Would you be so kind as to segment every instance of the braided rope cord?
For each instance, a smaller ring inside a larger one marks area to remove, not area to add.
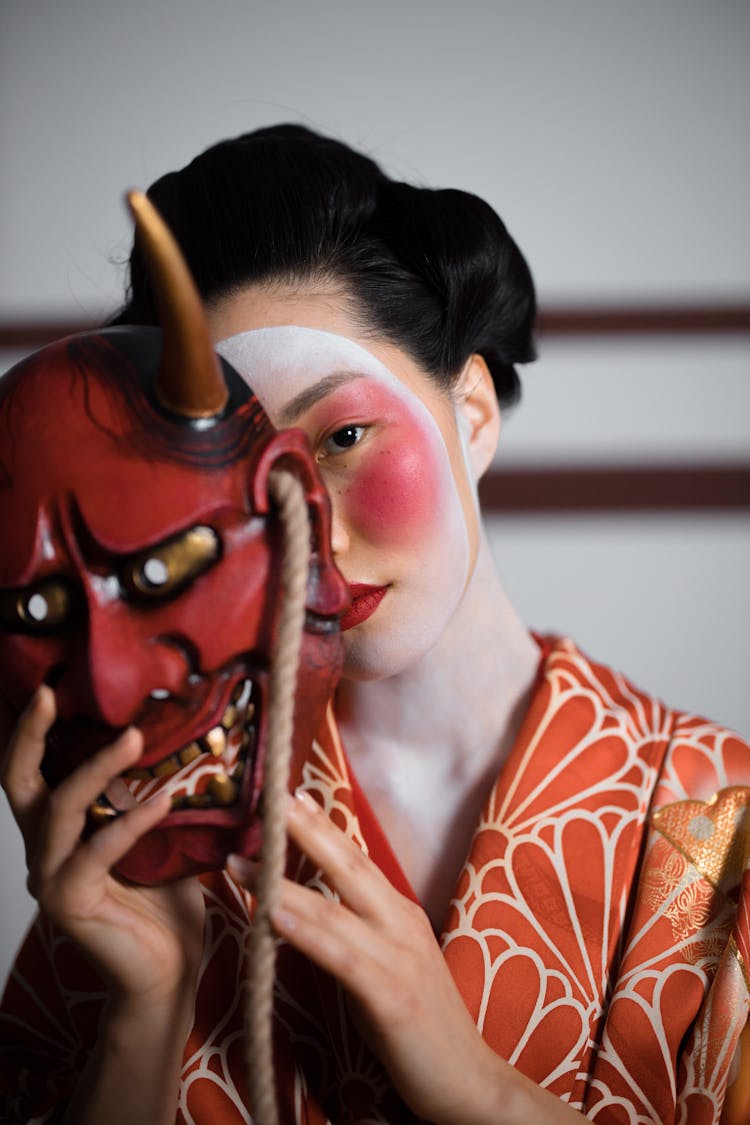
[[[268,739],[263,782],[263,840],[261,861],[257,876],[255,913],[247,945],[247,974],[245,1020],[245,1048],[253,1119],[257,1125],[279,1125],[275,1088],[272,1030],[274,980],[276,945],[269,917],[278,904],[286,857],[286,803],[289,781],[294,704],[305,611],[310,552],[310,524],[303,488],[295,476],[285,470],[271,473],[269,485],[271,495],[278,507],[284,533],[284,546],[281,576],[281,604],[279,624],[269,681]]]

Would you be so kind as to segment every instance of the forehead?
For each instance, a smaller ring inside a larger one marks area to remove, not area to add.
[[[353,340],[327,331],[299,326],[284,325],[246,331],[223,340],[217,346],[217,350],[245,379],[256,394],[274,422],[278,422],[286,406],[300,394],[332,376],[368,378],[380,384],[403,402],[413,404],[416,397],[404,383],[375,356]]]

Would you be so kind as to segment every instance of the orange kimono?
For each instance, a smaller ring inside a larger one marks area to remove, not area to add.
[[[731,732],[694,716],[671,711],[605,667],[592,663],[568,640],[546,640],[536,690],[515,746],[487,800],[439,940],[450,970],[486,1041],[518,1069],[600,1125],[750,1123],[748,1016],[750,996],[750,746]],[[84,958],[45,921],[36,921],[20,953],[4,996],[1,1024],[0,1121],[53,1122],[92,1046],[103,995]],[[403,1122],[414,1120],[351,1025],[339,986],[287,946],[280,947],[275,1014],[277,1077],[284,1125]],[[243,1063],[241,982],[249,897],[221,873],[202,879],[207,908],[205,951],[176,1113],[178,1125],[235,1125],[250,1121]],[[411,891],[349,767],[331,720],[306,760],[296,765],[294,783],[314,794],[333,820],[365,849],[404,894]],[[304,856],[289,857],[294,876],[331,894]]]

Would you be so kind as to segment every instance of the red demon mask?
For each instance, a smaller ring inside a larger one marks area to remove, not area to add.
[[[294,473],[303,485],[311,518],[312,553],[295,711],[294,752],[303,753],[317,730],[340,667],[339,617],[348,604],[348,590],[330,557],[328,501],[302,431],[276,431],[240,377],[211,350],[197,296],[179,260],[163,268],[185,274],[177,283],[157,277],[163,330],[126,328],[75,337],[50,346],[8,372],[0,382],[0,689],[18,712],[42,681],[55,690],[58,717],[49,737],[42,771],[53,786],[131,723],[144,733],[144,755],[123,778],[129,794],[141,800],[168,785],[173,809],[162,824],[139,841],[117,867],[120,875],[149,885],[221,866],[230,850],[252,855],[261,842],[257,811],[266,739],[269,669],[277,625],[282,531],[269,498],[269,473],[280,466]],[[116,800],[102,796],[89,811],[92,825],[117,815]]]

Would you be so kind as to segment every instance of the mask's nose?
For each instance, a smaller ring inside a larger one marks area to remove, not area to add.
[[[87,620],[72,642],[67,657],[57,671],[55,687],[59,716],[64,719],[82,715],[119,729],[135,722],[152,692],[178,694],[191,670],[188,646],[172,636],[159,636],[152,628],[148,609],[141,609],[108,592],[104,581],[99,585],[95,579],[87,583],[85,594]]]

